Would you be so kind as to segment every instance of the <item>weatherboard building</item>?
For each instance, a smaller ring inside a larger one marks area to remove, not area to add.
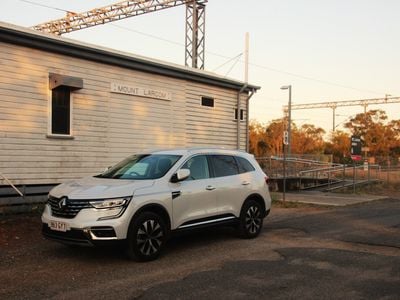
[[[167,63],[39,32],[5,23],[0,23],[0,187],[8,191],[10,183],[32,189],[51,185],[75,178],[98,173],[129,155],[144,149],[201,146],[220,146],[232,149],[246,150],[248,138],[248,110],[250,97],[259,87],[219,76],[208,72]]]

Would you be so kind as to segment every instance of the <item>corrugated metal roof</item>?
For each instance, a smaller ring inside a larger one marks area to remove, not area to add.
[[[166,62],[108,48],[82,42],[62,37],[35,31],[31,29],[2,22],[0,22],[0,41],[24,46],[39,49],[50,52],[81,58],[106,64],[116,65],[122,67],[166,76],[198,82],[231,89],[240,90],[245,86],[244,91],[248,92],[260,89],[260,87],[220,76],[214,73],[209,72]]]

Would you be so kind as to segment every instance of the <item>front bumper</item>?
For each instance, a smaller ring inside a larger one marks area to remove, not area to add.
[[[45,238],[66,244],[85,246],[91,246],[107,244],[111,242],[121,241],[116,238],[114,229],[111,227],[94,227],[86,229],[80,229],[72,228],[64,232],[60,231],[52,230],[48,224],[43,223],[42,228],[42,233]]]
[[[92,208],[83,209],[73,218],[64,218],[53,216],[51,212],[51,207],[47,204],[42,215],[42,232],[45,238],[68,244],[73,244],[77,245],[90,246],[107,243],[114,241],[122,240],[126,239],[129,223],[129,215],[126,211],[122,216],[114,219],[98,220],[108,213],[104,210],[100,210]],[[63,224],[63,231],[51,229],[51,223]]]

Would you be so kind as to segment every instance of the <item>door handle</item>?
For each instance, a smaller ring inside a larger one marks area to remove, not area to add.
[[[209,185],[206,187],[206,191],[207,190],[211,191],[215,189],[215,187],[211,185]]]
[[[251,183],[247,181],[243,181],[242,184],[243,185],[249,185]]]

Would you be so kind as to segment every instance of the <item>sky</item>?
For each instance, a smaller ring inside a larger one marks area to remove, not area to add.
[[[226,0],[209,0],[206,9],[205,69],[240,81],[244,81],[244,45],[246,31],[250,34],[249,61],[249,82],[262,88],[250,99],[250,118],[265,124],[283,116],[283,105],[288,105],[288,91],[279,89],[284,85],[292,85],[292,104],[377,98],[383,98],[387,94],[400,97],[400,1],[395,0]],[[183,65],[184,61],[185,7],[180,6],[62,35],[73,39]],[[80,12],[112,4],[119,0],[1,0],[0,5],[0,21],[28,27],[66,16],[64,11]],[[299,126],[308,123],[324,128],[328,132],[332,130],[332,109],[296,110],[292,111],[292,120]],[[338,129],[353,116],[364,111],[364,107],[341,107],[336,109],[336,125]],[[371,105],[367,109],[382,109],[386,111],[390,119],[400,119],[400,103],[381,105]]]

